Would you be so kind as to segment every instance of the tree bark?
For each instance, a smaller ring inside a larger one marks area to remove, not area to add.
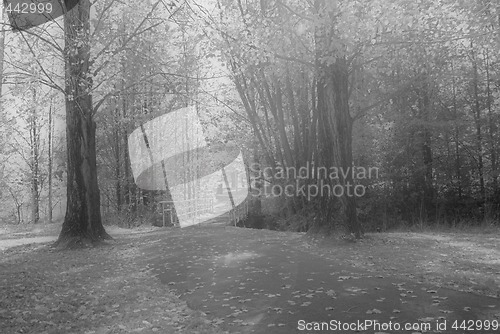
[[[490,67],[489,54],[487,49],[486,51],[486,63],[485,70],[486,68],[487,94],[488,123],[488,136],[490,152],[491,162],[491,169],[493,193],[493,198],[498,198],[500,194],[498,184],[498,165],[497,146],[495,141],[497,129],[494,119],[494,115],[492,103],[493,99],[490,84],[491,79],[490,74],[489,65]]]
[[[318,111],[321,115],[319,120],[323,122],[324,128],[323,134],[327,136],[321,145],[324,145],[323,149],[328,156],[324,162],[331,161],[332,165],[346,171],[353,167],[352,148],[352,119],[349,112],[348,99],[347,95],[348,91],[347,68],[345,65],[345,59],[339,58],[336,63],[327,67],[323,77],[318,80],[318,88],[321,92],[317,96],[322,100]],[[350,196],[345,191],[344,195],[339,197],[341,203],[343,222],[356,237],[360,238],[362,234],[362,228],[357,218],[356,209],[356,199],[354,195]],[[339,183],[343,186],[354,185],[354,181],[352,177],[352,173],[347,172],[345,178],[340,177]]]
[[[482,142],[481,116],[481,108],[479,99],[479,85],[477,60],[474,52],[473,43],[471,42],[472,57],[474,74],[473,79],[473,95],[474,99],[473,112],[476,130],[477,149],[478,159],[478,169],[480,185],[480,199],[483,205],[486,199],[484,175],[483,148]]]
[[[5,33],[6,29],[4,27],[1,31],[0,36],[0,112],[4,111],[3,110],[3,103],[1,98],[2,96],[3,78],[4,62],[5,42]],[[4,10],[3,6],[0,6],[1,7],[0,14],[0,18],[1,18],[3,22],[7,22],[4,20]]]
[[[62,247],[72,247],[100,241],[111,238],[106,232],[102,224],[100,209],[100,196],[97,179],[95,134],[97,125],[93,119],[93,109],[91,91],[92,84],[89,66],[90,49],[89,38],[89,24],[90,0],[81,0],[73,9],[64,15],[65,40],[65,76],[67,164],[67,203],[65,219],[56,245]]]
[[[33,105],[30,118],[30,135],[31,155],[30,159],[31,179],[31,221],[34,225],[39,222],[39,152],[40,138],[37,119],[38,116],[37,111],[36,88],[33,88]]]
[[[249,167],[247,171],[248,179],[248,183],[250,187],[251,198],[252,200],[251,211],[253,215],[258,216],[262,216],[262,203],[261,199],[262,185],[263,180],[260,179],[256,181],[254,185],[255,189],[252,186],[251,181],[252,177],[254,180],[259,174],[251,175],[251,171]],[[253,151],[253,162],[257,168],[260,174],[260,163],[258,155],[257,144],[255,144]]]
[[[424,209],[422,217],[423,219],[427,219],[431,217],[431,213],[433,206],[434,197],[433,176],[433,164],[432,143],[431,132],[428,125],[430,122],[430,112],[432,107],[431,103],[428,80],[427,69],[425,69],[425,75],[421,87],[417,88],[419,111],[419,117],[422,124],[418,130],[419,141],[422,159],[423,169],[423,175],[418,177],[422,177],[423,197],[422,201]]]
[[[118,107],[119,106],[115,106],[114,114],[115,120],[114,139],[115,167],[115,188],[116,204],[116,208],[119,213],[122,207],[121,177],[120,168],[121,163],[120,154],[120,113]]]
[[[458,197],[461,201],[463,195],[462,184],[462,177],[461,168],[462,170],[460,155],[460,145],[459,141],[460,137],[460,131],[458,123],[459,115],[458,116],[457,95],[457,90],[455,80],[455,78],[452,79],[453,101],[453,116],[455,121],[454,130],[455,155],[455,169],[458,191]],[[454,70],[453,63],[452,64],[452,71]]]
[[[53,213],[52,178],[53,164],[52,149],[52,145],[53,147],[52,141],[53,129],[52,124],[53,102],[51,98],[51,103],[49,107],[48,131],[48,223],[51,224],[53,219]]]
[[[232,223],[233,221],[234,225],[235,227],[236,225],[236,208],[234,200],[228,178],[224,167],[221,169],[226,188],[231,205],[230,218]]]
[[[353,121],[349,109],[349,87],[348,66],[345,56],[338,51],[330,50],[330,41],[334,31],[333,26],[324,25],[316,30],[316,55],[318,104],[317,110],[322,129],[320,133],[323,137],[322,145],[323,157],[323,163],[328,167],[336,167],[346,172],[345,177],[340,176],[339,182],[344,188],[344,194],[339,197],[341,208],[340,216],[343,224],[356,238],[360,238],[363,233],[361,225],[357,218],[356,205],[356,199],[354,195],[348,196],[346,186],[355,186],[350,170],[353,166],[352,147],[352,129]],[[329,15],[325,0],[316,0],[315,4],[317,15]],[[331,224],[331,215],[334,214],[332,207],[333,199],[329,198],[322,201],[328,205],[324,208],[327,213],[327,221]],[[330,60],[333,56],[334,61]]]

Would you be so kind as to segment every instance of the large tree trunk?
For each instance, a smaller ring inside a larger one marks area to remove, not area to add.
[[[323,203],[327,205],[324,209],[327,213],[327,220],[330,224],[332,214],[339,215],[342,223],[357,239],[361,237],[363,233],[356,211],[356,199],[352,191],[354,183],[350,170],[353,166],[352,147],[352,129],[353,121],[349,109],[349,87],[348,66],[345,56],[340,53],[343,46],[338,45],[339,51],[332,51],[330,45],[334,32],[333,26],[325,26],[317,28],[316,35],[316,53],[318,105],[317,110],[321,124],[320,133],[322,137],[323,164],[327,167],[336,167],[346,172],[345,178],[340,175],[339,184],[344,187],[344,194],[339,197],[341,210],[340,215],[332,210],[333,198],[323,199]],[[315,9],[320,16],[329,14],[330,5],[323,0],[316,0]],[[346,190],[351,186],[351,194]],[[331,57],[335,58],[334,62],[329,61]]]
[[[88,38],[89,26],[90,0],[81,0],[73,9],[64,15],[65,35],[66,120],[67,164],[67,205],[65,219],[56,245],[64,247],[70,247],[111,238],[106,232],[102,224],[100,209],[100,197],[97,179],[95,135],[96,127],[93,117],[92,97],[90,93],[92,85],[89,66],[90,47]]]
[[[328,66],[322,76],[318,81],[318,87],[319,91],[318,98],[320,98],[318,111],[324,127],[323,135],[325,135],[323,143],[323,149],[325,153],[324,162],[332,165],[326,167],[337,167],[346,172],[345,178],[340,177],[339,183],[345,188],[344,195],[339,198],[341,205],[341,216],[346,227],[358,238],[362,235],[362,228],[357,218],[356,209],[356,199],[353,193],[348,194],[347,189],[348,186],[353,187],[354,183],[351,172],[347,172],[351,169],[353,165],[352,150],[352,119],[349,112],[348,99],[348,87],[347,68],[345,65],[345,59],[339,58],[336,63]]]

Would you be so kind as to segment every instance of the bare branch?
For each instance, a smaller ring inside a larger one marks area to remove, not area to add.
[[[148,30],[153,28],[162,23],[158,23],[143,30],[140,30],[141,28],[156,8],[161,1],[159,0],[154,4],[149,12],[135,29],[122,44],[122,46],[113,51],[106,61],[105,61],[96,69],[92,73],[94,77],[104,68],[110,63],[115,55],[124,50],[130,41],[134,38],[138,36]],[[106,51],[109,46],[113,41],[112,41],[102,49],[99,52],[90,62],[90,67],[92,67],[98,58]]]
[[[20,31],[22,37],[28,47],[30,51],[34,57],[36,62],[41,70],[50,82],[50,87],[54,88],[64,93],[65,93],[65,89],[56,84],[51,77],[46,71],[44,67],[38,59],[32,47],[26,38],[23,31]],[[43,79],[39,81],[43,82]]]

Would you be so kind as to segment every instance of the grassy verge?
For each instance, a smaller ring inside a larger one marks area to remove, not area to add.
[[[206,318],[205,314],[193,311],[150,274],[141,258],[141,247],[147,245],[152,239],[144,236],[118,239],[106,245],[90,249],[57,252],[46,245],[34,245],[12,248],[3,252],[0,264],[0,327],[4,333],[68,334],[73,333],[98,334],[133,333],[222,333],[219,329]]]
[[[365,238],[354,243],[344,243],[333,238],[327,238],[315,235],[308,236],[304,239],[309,247],[314,247],[314,253],[330,258],[334,261],[343,261],[353,266],[379,274],[394,275],[432,284],[442,287],[496,297],[500,297],[500,234],[497,230],[491,233],[456,231],[449,230],[445,232],[406,232],[368,233]]]

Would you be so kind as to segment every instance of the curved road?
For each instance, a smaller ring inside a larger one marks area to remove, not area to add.
[[[254,230],[220,226],[196,226],[184,229],[171,230],[147,247],[144,254],[150,268],[164,284],[168,284],[192,308],[205,312],[225,330],[235,333],[451,333],[500,333],[500,329],[495,330],[469,326],[473,320],[500,321],[500,303],[498,299],[435,287],[417,282],[356,269],[343,262],[316,255],[313,249],[307,249],[301,241],[301,235],[263,230]],[[488,322],[478,321],[473,326],[487,326]]]

